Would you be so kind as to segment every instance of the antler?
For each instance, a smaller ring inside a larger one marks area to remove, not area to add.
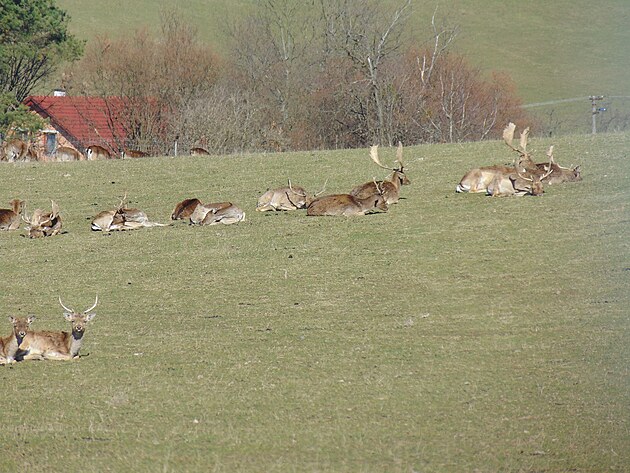
[[[89,308],[82,313],[86,314],[92,310],[97,306],[98,302],[98,296],[97,294],[95,301],[95,303]]]
[[[51,199],[52,212],[51,215],[51,220],[54,220],[59,214],[60,209],[57,203]]]
[[[59,297],[59,301],[62,307],[67,311],[71,313],[74,313],[74,310],[65,306],[62,301],[60,295]]]
[[[373,181],[377,190],[378,194],[382,196],[384,194],[384,190],[382,186],[383,185],[378,183],[375,177],[373,177]]]
[[[392,169],[381,164],[378,157],[378,145],[372,145],[370,149],[370,156],[371,158],[374,162],[376,164],[380,167],[391,171]]]
[[[503,132],[503,139],[506,144],[514,151],[518,153],[522,156],[527,156],[526,148],[527,146],[527,141],[529,133],[529,128],[527,128],[521,133],[520,138],[520,146],[522,150],[517,149],[512,144],[516,127],[515,123],[509,122]]]
[[[125,202],[127,198],[127,193],[126,191],[120,202],[117,208],[117,212],[121,211],[125,206]]]
[[[402,157],[403,153],[403,146],[401,141],[399,141],[396,156],[396,160],[399,164],[400,165],[399,170],[402,172],[404,165]]]

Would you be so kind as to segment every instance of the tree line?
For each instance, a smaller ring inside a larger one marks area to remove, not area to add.
[[[31,62],[49,62],[38,76],[29,78],[25,70],[14,72],[21,86],[0,81],[3,94],[19,103],[25,96],[24,91],[37,85],[37,80],[53,73],[60,64],[65,64],[60,79],[68,94],[121,98],[127,106],[114,118],[123,123],[127,139],[153,154],[171,153],[175,140],[182,148],[199,146],[216,153],[344,148],[378,144],[473,141],[499,137],[506,122],[527,120],[513,82],[505,73],[484,74],[451,48],[459,30],[433,16],[420,42],[410,38],[412,0],[403,0],[390,9],[377,0],[314,0],[308,9],[300,0],[261,0],[252,15],[226,27],[229,49],[224,55],[198,40],[196,29],[175,11],[162,11],[159,35],[142,28],[124,37],[95,36],[85,45],[67,34],[67,18],[62,10],[54,9],[59,31],[48,36],[51,55],[30,56]],[[0,71],[8,70],[6,35],[1,33]],[[14,24],[1,18],[17,12],[0,14],[0,26]],[[21,3],[52,4],[51,0],[30,0]],[[10,121],[5,114],[0,117],[0,125]],[[22,39],[28,45],[28,32]]]

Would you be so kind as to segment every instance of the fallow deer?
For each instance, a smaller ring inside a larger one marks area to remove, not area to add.
[[[14,230],[18,229],[22,219],[21,218],[23,214],[25,206],[24,207],[24,202],[18,199],[14,199],[10,201],[11,209],[0,209],[0,230]]]
[[[125,194],[117,208],[113,210],[102,211],[95,216],[90,224],[93,231],[102,231],[107,232],[121,230],[132,230],[145,227],[167,226],[168,225],[149,221],[148,217],[146,213],[136,208],[126,208],[126,199],[127,195]]]
[[[290,179],[287,186],[274,189],[267,190],[264,194],[260,196],[257,202],[256,211],[262,212],[267,211],[288,211],[306,208],[309,200],[305,188],[298,186],[292,186]]]
[[[205,148],[201,147],[192,147],[190,150],[190,155],[192,156],[205,155],[209,155],[210,153]]]
[[[398,202],[400,195],[400,189],[402,185],[409,185],[411,182],[406,175],[404,171],[404,166],[402,158],[403,148],[402,143],[399,141],[397,150],[396,161],[399,167],[390,168],[381,164],[378,157],[378,145],[371,146],[370,153],[371,159],[380,167],[392,171],[392,173],[388,180],[382,181],[371,181],[355,187],[350,191],[350,195],[363,199],[378,194],[377,185],[381,187],[386,203],[390,205]]]
[[[91,145],[86,148],[85,153],[88,161],[89,160],[111,159],[111,154],[108,150],[101,146],[97,145]]]
[[[59,296],[59,302],[65,311],[64,316],[67,321],[71,323],[71,332],[59,331],[29,331],[23,339],[19,346],[19,359],[28,360],[69,360],[79,357],[79,352],[82,346],[87,324],[94,318],[95,314],[92,310],[98,305],[98,295],[94,304],[89,308],[82,312],[77,312],[72,309],[65,306]]]
[[[125,158],[127,157],[134,158],[148,157],[149,153],[143,151],[132,149],[124,148],[122,153],[122,157]]]
[[[62,220],[59,211],[59,207],[57,203],[51,200],[52,210],[51,212],[46,212],[40,209],[36,209],[30,217],[22,214],[22,219],[28,224],[25,228],[28,232],[29,238],[38,238],[57,235],[62,229]]]
[[[356,197],[349,194],[339,194],[323,196],[315,199],[307,206],[307,216],[352,216],[363,215],[380,210],[386,212],[388,207],[381,185],[375,182],[376,194],[363,198]]]
[[[214,203],[198,205],[197,207],[190,217],[190,223],[194,225],[208,225],[225,224],[227,225],[237,223],[245,219],[245,213],[238,207],[230,202],[221,202],[219,203]]]
[[[55,152],[56,160],[59,161],[75,161],[84,160],[84,155],[72,147],[66,146],[62,146],[57,148]]]
[[[28,151],[29,145],[25,142],[19,139],[12,139],[2,144],[2,153],[3,159],[9,162],[20,161],[24,158]]]
[[[572,168],[566,168],[559,165],[554,161],[553,154],[553,146],[551,146],[548,153],[549,161],[546,163],[537,163],[536,165],[539,171],[544,172],[548,171],[550,167],[553,169],[553,173],[544,180],[544,183],[548,185],[558,184],[566,182],[578,182],[582,180],[580,165]]]
[[[171,220],[177,220],[189,218],[198,206],[202,204],[200,200],[196,198],[192,198],[190,199],[186,199],[178,203],[175,207],[171,215]]]
[[[519,158],[515,159],[515,164],[511,166],[505,165],[495,165],[472,169],[463,176],[456,188],[456,192],[481,193],[487,193],[488,187],[494,180],[499,180],[517,172],[535,174],[539,173],[538,169],[527,151],[527,142],[530,128],[526,128],[520,135],[520,150],[512,145],[516,126],[510,122],[503,131],[503,140],[508,147],[519,154]]]
[[[487,187],[487,194],[493,196],[531,195],[540,196],[544,194],[543,180],[555,171],[550,165],[544,174],[540,174],[535,172],[522,172],[517,164],[512,173],[506,173],[504,174],[498,173],[493,180]],[[549,150],[548,156],[552,152],[553,146]]]
[[[18,348],[29,331],[30,329],[30,324],[35,320],[35,316],[23,317],[17,317],[9,316],[9,321],[12,323],[13,329],[12,333],[6,337],[0,337],[0,365],[5,364],[14,363],[16,360],[16,355],[18,352]]]

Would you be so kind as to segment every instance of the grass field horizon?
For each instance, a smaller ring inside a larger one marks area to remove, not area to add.
[[[65,233],[38,241],[24,238],[24,230],[0,233],[0,254],[3,262],[1,335],[10,333],[9,315],[36,314],[33,329],[68,330],[57,300],[83,311],[99,296],[95,319],[88,328],[81,359],[70,362],[24,362],[0,368],[5,404],[0,441],[2,468],[8,471],[210,471],[567,472],[625,471],[629,464],[630,347],[628,318],[630,133],[531,140],[530,147],[538,161],[551,143],[560,165],[582,165],[583,182],[549,187],[543,197],[499,198],[454,193],[458,180],[471,167],[511,161],[512,155],[501,141],[408,147],[404,155],[412,184],[403,188],[403,199],[388,212],[357,218],[307,217],[303,212],[255,213],[256,198],[269,187],[282,186],[288,178],[310,190],[341,192],[383,173],[370,162],[367,149],[274,154],[153,158],[71,163],[1,163],[0,204],[17,197],[27,200],[28,212],[59,202]],[[231,200],[246,211],[246,221],[233,226],[191,227],[182,222],[167,227],[106,234],[90,231],[90,219],[99,211],[114,207],[124,193],[153,220],[166,223],[176,201],[195,196],[205,202]],[[391,163],[395,150],[383,147],[380,160]]]
[[[588,133],[591,129],[590,103],[586,98],[591,95],[604,95],[608,97],[606,105],[608,110],[601,120],[630,115],[630,91],[627,78],[630,74],[630,30],[627,25],[630,14],[630,4],[624,0],[608,0],[594,4],[588,0],[544,2],[540,1],[522,2],[511,0],[502,2],[447,0],[438,2],[413,2],[409,28],[415,45],[424,43],[430,35],[430,21],[434,11],[439,21],[446,19],[450,25],[459,25],[459,35],[453,46],[453,50],[466,56],[472,65],[487,74],[493,71],[506,72],[512,77],[525,104],[584,97],[584,101],[570,104],[560,102],[533,108],[528,110],[541,121],[546,129],[551,129],[558,133]],[[255,11],[255,2],[251,0],[228,1],[224,0],[164,0],[157,5],[153,0],[136,0],[132,2],[86,2],[82,0],[58,0],[57,4],[71,15],[70,31],[88,41],[97,34],[105,34],[116,37],[143,27],[158,30],[161,8],[175,8],[199,30],[199,38],[225,54],[229,54],[225,26]],[[403,2],[387,0],[384,5],[393,7]]]

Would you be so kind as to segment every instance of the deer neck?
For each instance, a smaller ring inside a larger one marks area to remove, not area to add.
[[[77,356],[81,348],[83,342],[83,338],[85,334],[85,331],[80,332],[72,331],[71,334],[69,348],[69,353],[73,358]]]
[[[399,176],[399,171],[395,170],[394,171],[389,180],[394,186],[397,190],[400,190],[401,184],[401,180]]]

